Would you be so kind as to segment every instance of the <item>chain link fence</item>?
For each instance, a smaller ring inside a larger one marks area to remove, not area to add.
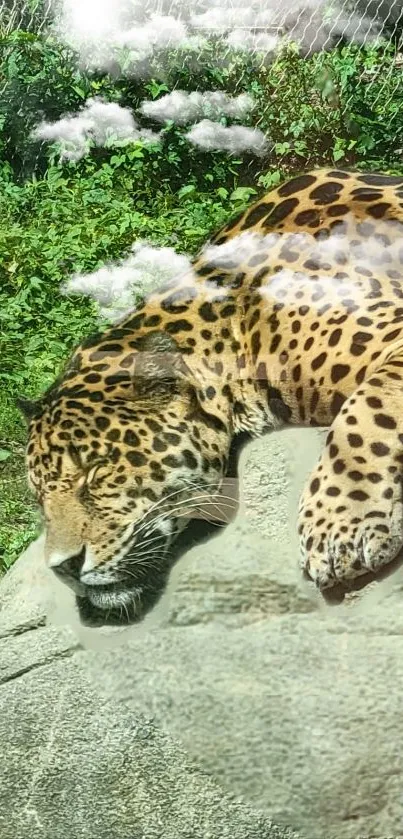
[[[186,44],[197,50],[197,42],[225,44],[230,49],[256,56],[259,61],[269,63],[273,61],[285,43],[293,42],[297,47],[299,55],[306,58],[319,53],[324,55],[338,47],[361,46],[364,54],[368,49],[377,48],[377,61],[367,68],[364,57],[360,69],[360,82],[364,79],[369,88],[376,87],[376,100],[371,99],[373,107],[388,88],[390,97],[394,91],[390,86],[391,75],[395,74],[397,91],[401,82],[397,70],[403,64],[403,0],[255,0],[246,8],[242,0],[139,0],[117,0],[112,4],[102,0],[96,4],[93,0],[0,0],[0,34],[4,59],[7,53],[6,37],[19,31],[51,36],[78,51],[82,62],[89,69],[109,68],[114,47],[127,47],[138,55],[140,71],[144,69],[144,51],[138,44],[148,39],[156,49],[186,48]],[[347,99],[337,107],[348,108]],[[137,36],[130,41],[129,35],[137,30]],[[322,84],[326,88],[326,68]],[[168,19],[170,31],[165,31]]]
[[[324,105],[334,114],[328,121],[330,133],[339,126],[342,146],[332,151],[335,162],[354,149],[355,136],[359,134],[362,148],[368,133],[368,143],[379,144],[383,134],[396,135],[396,160],[400,161],[403,150],[403,137],[397,136],[398,114],[403,108],[403,0],[252,0],[246,8],[243,0],[116,0],[113,4],[104,0],[0,0],[0,114],[16,111],[7,121],[22,122],[29,103],[31,113],[36,107],[37,123],[54,113],[59,117],[58,102],[65,112],[74,112],[74,102],[46,90],[42,102],[38,82],[41,70],[35,69],[35,78],[21,85],[19,65],[13,66],[15,44],[19,35],[28,39],[37,37],[65,50],[66,66],[74,64],[87,75],[103,73],[114,79],[160,78],[163,82],[169,74],[173,54],[193,71],[197,90],[204,91],[203,69],[208,61],[222,71],[226,62],[238,56],[228,92],[235,95],[249,88],[244,82],[252,66],[271,71],[267,97],[254,112],[253,127],[266,135],[279,156],[292,152],[304,158],[305,166],[325,158],[301,120],[296,119],[292,137],[281,137],[281,125],[273,138],[271,111],[287,106],[288,83],[299,89],[298,98],[310,111],[310,125],[314,125],[316,108],[318,127]],[[34,129],[34,123],[27,125],[28,134]],[[33,63],[38,68],[40,61],[38,55]],[[222,78],[216,89],[223,89]],[[378,127],[371,132],[371,123]],[[21,135],[21,125],[15,131]]]
[[[402,0],[323,0],[252,0],[247,8],[238,0],[182,2],[178,0],[147,0],[144,4],[134,0],[117,0],[106,15],[114,18],[117,23],[126,28],[136,23],[143,23],[152,15],[172,16],[183,21],[194,32],[202,32],[219,37],[234,31],[244,33],[244,47],[248,44],[263,49],[265,42],[262,36],[287,36],[295,39],[306,56],[320,50],[332,49],[339,42],[357,42],[365,44],[380,36],[395,43],[397,48],[402,45],[403,21],[403,4]],[[108,4],[70,0],[0,0],[0,27],[4,34],[18,29],[37,33],[46,31],[63,18],[77,19],[78,10],[88,8],[88,17],[95,17],[98,10],[104,17]],[[93,21],[94,30],[98,28],[99,22]],[[238,39],[232,38],[234,45]]]

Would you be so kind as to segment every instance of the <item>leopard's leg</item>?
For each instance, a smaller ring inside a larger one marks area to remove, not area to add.
[[[398,352],[389,352],[387,358],[349,398],[331,426],[323,453],[302,494],[299,511],[299,526],[302,567],[322,590],[342,581],[350,581],[364,573],[377,570],[394,559],[403,545],[403,351],[400,347]]]

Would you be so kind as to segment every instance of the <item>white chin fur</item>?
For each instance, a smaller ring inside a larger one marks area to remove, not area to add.
[[[87,589],[86,594],[87,599],[96,607],[105,610],[116,609],[130,607],[139,600],[141,593],[141,588],[136,588],[131,590],[113,591],[102,591],[102,588],[94,588]]]

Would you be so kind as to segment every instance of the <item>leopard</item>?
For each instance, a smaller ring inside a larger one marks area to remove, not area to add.
[[[45,562],[84,601],[105,614],[117,608],[138,619],[149,588],[161,585],[170,552],[203,498],[219,493],[226,473],[232,441],[243,432],[254,438],[288,425],[324,427],[326,434],[320,458],[305,483],[298,508],[299,565],[303,574],[322,592],[341,585],[347,588],[363,574],[378,572],[395,559],[403,544],[402,465],[403,461],[403,176],[328,167],[291,175],[241,211],[212,236],[180,274],[150,292],[119,320],[81,341],[52,385],[36,399],[20,397],[17,404],[27,423],[26,464],[28,483],[42,512],[45,534]]]

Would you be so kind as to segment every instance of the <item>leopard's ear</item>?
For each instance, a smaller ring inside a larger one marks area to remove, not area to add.
[[[23,415],[27,423],[27,424],[39,414],[40,410],[40,405],[37,401],[28,399],[24,397],[18,397],[15,401],[16,406]]]

